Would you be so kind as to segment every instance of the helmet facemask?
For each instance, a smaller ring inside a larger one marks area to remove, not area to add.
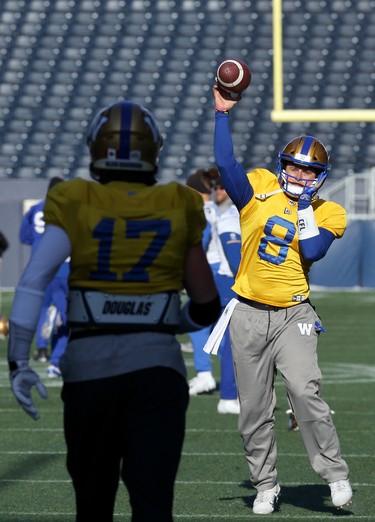
[[[323,184],[330,170],[329,157],[324,145],[318,140],[311,136],[300,136],[288,143],[278,156],[278,172],[277,177],[282,190],[289,196],[293,198],[298,198],[305,189],[309,187],[315,186],[317,192]],[[293,164],[298,167],[304,167],[316,171],[316,178],[313,180],[301,179],[287,173],[285,169],[287,164]]]

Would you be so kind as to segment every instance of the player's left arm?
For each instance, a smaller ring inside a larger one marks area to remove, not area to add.
[[[342,236],[346,226],[346,217],[344,209],[337,204],[331,203],[337,210],[336,216],[334,212],[326,214],[333,214],[328,219],[324,219],[317,223],[314,209],[311,203],[314,192],[311,197],[307,189],[302,195],[306,194],[308,197],[305,198],[300,196],[298,203],[298,222],[299,244],[301,252],[305,260],[311,263],[320,260],[325,256],[334,240]],[[323,204],[327,205],[327,201]]]
[[[178,330],[180,334],[199,330],[214,323],[218,319],[221,312],[221,306],[220,299],[211,268],[209,264],[201,242],[189,248],[185,259],[184,272],[184,286],[187,292],[189,299],[182,308],[180,323]]]
[[[42,398],[47,399],[47,392],[38,375],[29,367],[30,349],[38,322],[43,301],[45,289],[63,261],[70,255],[70,240],[64,231],[58,227],[48,226],[38,247],[32,254],[28,264],[25,269],[17,286],[10,315],[9,324],[8,357],[9,373],[12,392],[23,409],[36,421],[39,417],[31,396],[31,389],[35,386]]]
[[[317,235],[309,238],[303,239],[300,236],[299,241],[300,249],[304,258],[308,262],[314,262],[319,260],[323,258],[326,254],[335,238],[333,233],[323,228],[317,228]]]

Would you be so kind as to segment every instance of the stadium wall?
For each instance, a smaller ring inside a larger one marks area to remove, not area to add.
[[[310,273],[310,282],[312,286],[335,288],[344,289],[344,288],[375,289],[375,220],[355,220],[350,222],[344,235],[340,240],[334,241],[326,257],[321,260],[312,267]]]
[[[350,222],[344,235],[341,239],[334,242],[326,257],[311,267],[310,282],[313,287],[360,289],[364,288],[375,289],[375,220],[355,220]],[[3,255],[0,270],[0,288],[14,288],[30,256],[30,247],[20,244],[18,234],[24,210],[25,200],[39,200],[44,198],[47,190],[48,180],[8,180],[0,181],[0,229],[8,240],[10,246]]]

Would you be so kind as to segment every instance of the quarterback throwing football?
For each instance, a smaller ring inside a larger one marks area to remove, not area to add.
[[[241,261],[233,288],[239,297],[230,321],[230,333],[240,404],[239,427],[250,472],[250,479],[257,492],[252,511],[257,514],[269,514],[273,512],[280,492],[276,467],[276,448],[274,424],[275,393],[274,388],[275,369],[281,373],[312,468],[330,485],[332,504],[337,507],[350,503],[352,497],[348,466],[341,456],[339,442],[329,407],[321,396],[321,372],[318,365],[316,350],[319,333],[324,329],[309,299],[308,271],[312,263],[324,257],[333,241],[343,236],[346,226],[346,214],[344,208],[335,203],[317,199],[316,194],[325,181],[330,169],[329,157],[325,147],[316,137],[304,135],[292,139],[279,154],[277,175],[263,168],[257,168],[247,173],[235,158],[229,123],[229,112],[241,99],[234,100],[214,85],[215,112],[214,148],[215,157],[226,191],[239,210],[242,241]]]

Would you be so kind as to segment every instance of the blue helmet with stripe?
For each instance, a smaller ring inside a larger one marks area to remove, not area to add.
[[[302,135],[291,140],[278,155],[278,179],[281,187],[285,193],[292,197],[298,197],[305,187],[293,183],[294,178],[286,173],[285,168],[289,162],[297,166],[305,167],[316,172],[316,178],[311,185],[315,186],[317,191],[322,186],[331,168],[327,151],[324,145],[316,138],[312,136]]]
[[[128,101],[120,101],[112,104],[99,111],[94,118],[89,128],[87,140],[91,158],[90,170],[92,178],[103,182],[107,176],[113,179],[121,179],[121,173],[125,173],[156,174],[158,156],[163,140],[153,115],[142,105]],[[142,183],[142,175],[138,179]]]

